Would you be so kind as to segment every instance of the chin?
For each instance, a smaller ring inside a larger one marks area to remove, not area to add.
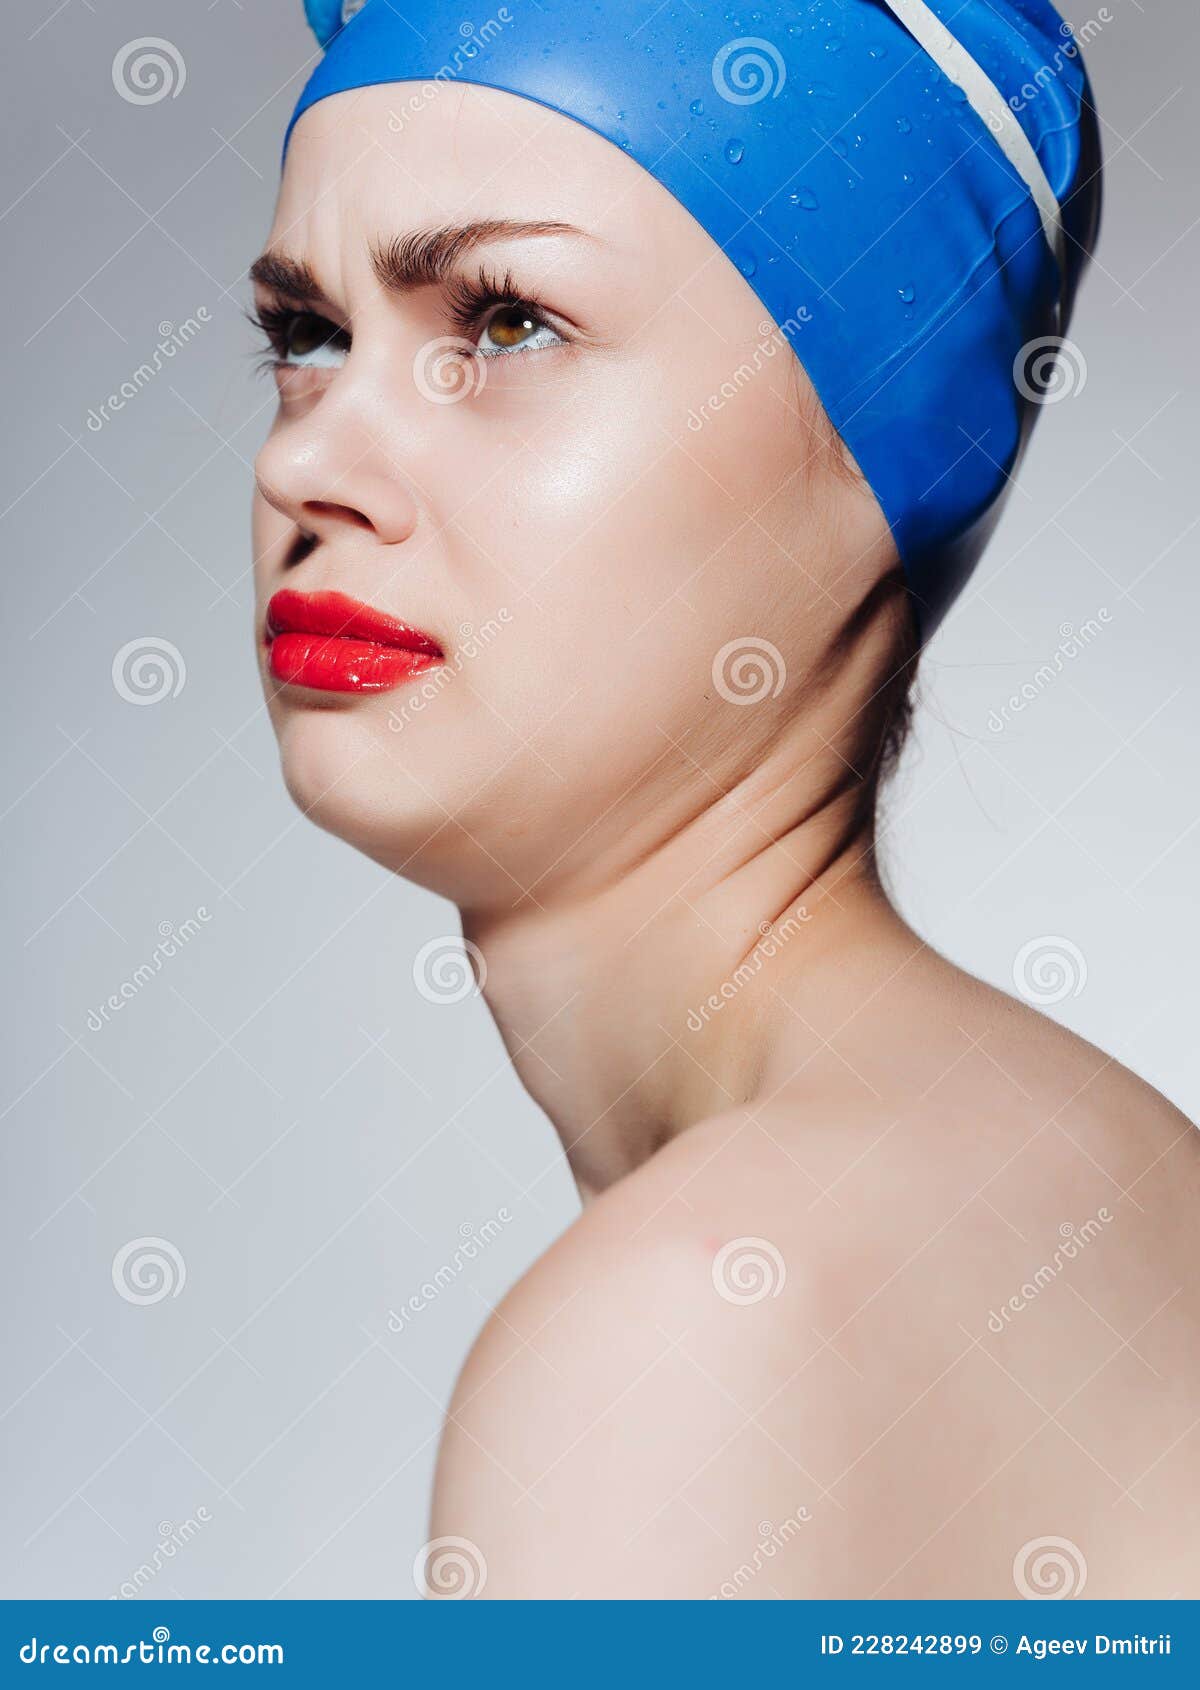
[[[414,767],[412,734],[407,744],[389,727],[387,706],[319,702],[296,705],[275,701],[272,706],[285,784],[292,799],[310,821],[382,864],[416,879],[412,866],[446,823],[447,810],[453,808],[453,795],[436,789],[445,784],[444,771],[439,782]]]
[[[480,799],[492,771],[511,751],[477,741],[472,755],[471,736],[444,720],[416,719],[395,730],[395,697],[331,703],[317,696],[311,705],[277,696],[270,703],[287,791],[308,820],[386,868],[461,905],[495,893],[498,876],[509,893],[519,890],[516,881],[499,869],[494,851],[503,853],[503,843],[493,835],[502,824],[492,802]]]

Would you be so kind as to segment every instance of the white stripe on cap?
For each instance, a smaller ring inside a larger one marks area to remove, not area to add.
[[[1065,241],[1061,208],[1033,146],[1005,98],[986,73],[923,0],[883,0],[887,6],[938,67],[954,83],[962,89],[974,111],[984,121],[1011,164],[1025,182],[1037,208],[1046,237],[1061,273],[1065,275]]]

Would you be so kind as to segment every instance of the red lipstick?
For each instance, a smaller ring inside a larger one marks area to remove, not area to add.
[[[327,691],[358,692],[387,690],[444,660],[442,648],[432,637],[338,591],[306,593],[284,588],[273,595],[267,607],[266,638],[271,675],[278,681]]]

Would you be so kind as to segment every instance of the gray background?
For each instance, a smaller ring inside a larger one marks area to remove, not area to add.
[[[108,1596],[150,1559],[163,1531],[198,1518],[201,1526],[145,1587],[150,1596],[411,1596],[440,1415],[456,1370],[487,1309],[576,1212],[552,1130],[516,1085],[481,1000],[436,1005],[414,989],[411,960],[423,942],[458,931],[452,908],[390,877],[299,819],[284,795],[252,661],[248,531],[250,463],[268,424],[274,390],[254,377],[244,272],[268,227],[285,118],[314,55],[297,0],[29,0],[10,21],[2,154],[8,380],[2,525],[8,728],[0,809],[6,871],[3,1111],[3,1595]],[[1015,956],[1033,940],[1069,941],[1072,991],[1049,1011],[1116,1055],[1197,1117],[1200,806],[1196,777],[1196,371],[1197,138],[1190,76],[1200,43],[1192,0],[1113,0],[1089,54],[1109,154],[1106,234],[1073,330],[1088,380],[1044,415],[1016,495],[978,578],[927,656],[918,735],[889,799],[885,856],[900,902],[922,932],[965,966],[1011,991]],[[111,65],[127,41],[165,36],[187,69],[176,95],[142,106],[117,97]],[[112,1259],[126,1243],[165,1238],[187,1267],[180,1294],[141,1306],[116,1295]],[[111,674],[118,650],[145,638],[177,647],[181,689],[149,707],[122,698]],[[201,306],[211,319],[122,412],[89,429],[88,415]],[[387,1315],[503,1210],[492,1241],[401,1334]],[[1102,609],[1102,632],[1000,732],[992,715]],[[97,1032],[88,1016],[191,919],[197,929]],[[1078,28],[1102,9],[1068,7]]]

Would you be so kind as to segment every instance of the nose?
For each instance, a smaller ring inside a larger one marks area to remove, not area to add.
[[[297,421],[282,421],[259,452],[255,465],[255,481],[262,498],[291,522],[309,540],[333,542],[352,533],[371,533],[380,544],[399,544],[410,537],[418,522],[419,505],[412,485],[384,439],[341,409],[322,414],[318,405]]]

